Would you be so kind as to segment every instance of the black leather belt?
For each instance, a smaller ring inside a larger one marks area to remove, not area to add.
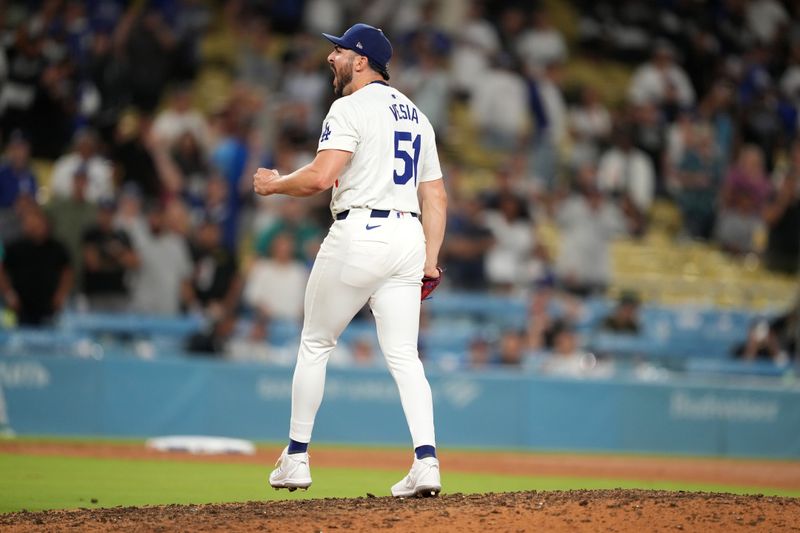
[[[384,210],[372,209],[370,215],[371,218],[388,218],[392,210]],[[350,212],[349,208],[348,210],[342,211],[336,214],[336,220],[343,220],[347,218]],[[418,217],[418,213],[409,213],[413,217]]]

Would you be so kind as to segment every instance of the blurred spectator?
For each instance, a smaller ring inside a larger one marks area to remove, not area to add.
[[[156,117],[152,125],[152,132],[157,142],[166,144],[167,149],[173,148],[181,137],[185,134],[193,135],[197,144],[204,150],[208,149],[210,141],[207,122],[203,114],[192,106],[192,96],[191,87],[184,85],[176,85],[170,94],[169,106],[161,111]]]
[[[102,139],[108,139],[112,137],[118,120],[129,100],[128,94],[129,90],[126,80],[127,73],[125,64],[119,47],[115,47],[110,29],[103,28],[97,30],[89,40],[89,49],[82,72],[84,86],[90,89],[96,99],[95,107],[91,122],[97,129]]]
[[[499,196],[497,208],[486,211],[484,221],[491,234],[493,243],[485,257],[485,268],[487,277],[492,286],[508,289],[520,289],[536,279],[544,276],[547,270],[546,255],[540,244],[536,242],[534,221],[529,217],[524,199],[507,192]]]
[[[261,17],[257,17],[245,21],[245,34],[240,46],[237,70],[239,79],[250,85],[258,87],[271,94],[277,88],[281,73],[281,66],[276,59],[278,45],[269,26],[269,20]],[[335,34],[338,29],[326,32]]]
[[[423,55],[443,55],[448,54],[451,48],[451,39],[438,23],[437,18],[441,4],[434,0],[423,0],[419,5],[419,17],[415,24],[407,30],[401,38],[401,52],[406,62],[412,65],[417,64],[421,61]]]
[[[453,81],[455,89],[463,95],[468,96],[481,84],[483,77],[490,67],[490,59],[500,52],[500,43],[497,30],[483,15],[483,3],[479,0],[472,0],[467,9],[466,19],[454,37],[454,45],[450,59],[450,76]]]
[[[174,171],[177,175],[175,180],[181,192],[190,204],[201,203],[204,199],[211,169],[208,160],[194,135],[188,132],[184,132],[177,139],[170,153]]]
[[[272,362],[274,351],[269,342],[269,336],[268,319],[255,313],[249,328],[246,334],[242,336],[234,336],[230,338],[225,346],[226,351],[226,355],[232,359],[244,361]]]
[[[114,195],[114,187],[111,164],[98,152],[98,140],[95,132],[87,129],[77,131],[73,139],[73,150],[59,158],[54,164],[52,176],[52,191],[53,197],[70,198],[73,194],[74,188],[73,181],[75,176],[80,172],[88,178],[86,193],[86,200],[94,204],[101,200],[111,200]]]
[[[569,109],[568,115],[569,129],[574,143],[571,156],[572,168],[578,168],[584,164],[598,159],[601,147],[609,140],[612,128],[611,114],[601,100],[599,94],[596,89],[590,86],[582,88],[580,102]]]
[[[783,94],[793,105],[795,109],[800,108],[800,43],[794,43],[791,47],[787,67],[780,78],[779,85]]]
[[[800,141],[795,141],[791,150],[789,167],[783,177],[783,181],[767,204],[764,210],[764,219],[768,228],[768,241],[764,256],[765,264],[769,269],[788,274],[797,273],[800,268]]]
[[[684,230],[689,236],[706,240],[710,239],[714,225],[715,217],[716,198],[722,181],[723,162],[720,158],[714,143],[711,130],[705,125],[689,126],[687,133],[686,145],[677,167],[677,185],[676,200],[681,211]]]
[[[723,81],[714,84],[709,92],[700,104],[698,111],[703,120],[708,121],[713,131],[713,137],[721,162],[726,163],[730,161],[736,132],[732,110],[733,92],[731,86]]]
[[[608,332],[628,334],[637,334],[640,330],[640,320],[639,315],[640,301],[637,293],[630,291],[623,291],[620,296],[617,305],[611,313],[602,320],[601,329]]]
[[[186,349],[189,353],[200,356],[217,357],[222,357],[226,352],[228,343],[234,334],[236,323],[235,315],[227,314],[217,319],[212,321],[208,328],[190,335],[185,344]]]
[[[762,152],[757,146],[745,145],[741,149],[735,165],[728,173],[724,182],[720,200],[721,204],[715,229],[715,238],[724,249],[732,253],[744,253],[756,251],[758,247],[756,239],[764,226],[761,212],[771,192],[770,182],[766,174]]]
[[[565,359],[571,359],[570,363],[575,363],[574,359],[584,354],[579,350],[580,342],[574,324],[566,320],[560,319],[554,323],[552,331],[552,353],[557,357]]]
[[[554,290],[551,283],[539,283],[535,288],[530,296],[528,310],[528,318],[526,331],[528,348],[535,352],[543,350],[548,346],[548,342],[552,340],[552,328],[554,324],[554,319],[551,313],[550,307],[553,297]]]
[[[585,51],[591,55],[598,52],[602,52],[619,61],[631,64],[637,64],[646,59],[653,46],[654,33],[660,32],[669,33],[670,19],[658,12],[659,4],[637,0],[627,0],[623,2],[583,2],[586,11],[592,12],[596,23],[600,23],[599,34],[592,36],[600,39],[584,41],[585,45],[594,45],[597,49],[589,49]],[[657,27],[662,19],[666,28]]]
[[[403,72],[401,76],[402,82],[401,90],[412,98],[422,112],[427,116],[435,131],[441,133],[446,131],[449,108],[450,80],[443,66],[442,53],[437,51],[421,34],[412,44],[419,48],[418,61]]]
[[[195,230],[195,238],[191,249],[194,268],[192,279],[193,293],[196,299],[196,303],[208,314],[213,317],[218,317],[235,311],[241,289],[242,283],[238,273],[238,265],[236,257],[227,249],[223,246],[221,228],[214,220],[205,220]]]
[[[116,134],[112,156],[118,183],[122,184],[135,183],[145,198],[152,201],[160,200],[170,184],[169,190],[177,189],[176,179],[171,173],[170,163],[165,146],[155,138],[152,128],[152,121],[148,116],[129,114],[120,121]]]
[[[22,23],[15,33],[14,40],[4,51],[0,78],[3,82],[0,91],[0,126],[3,138],[7,138],[12,131],[20,130],[32,136],[39,133],[32,131],[33,127],[31,114],[34,105],[39,83],[47,64],[46,58],[42,51],[43,41],[40,35],[31,31],[29,26]]]
[[[683,46],[683,65],[699,98],[708,94],[718,75],[720,59],[722,50],[720,40],[711,29],[695,27],[687,37],[688,42]]]
[[[759,360],[768,361],[777,364],[785,364],[788,360],[788,355],[781,345],[776,329],[766,320],[759,320],[750,327],[745,342],[735,347],[733,353],[736,357],[746,361],[755,361]]]
[[[737,357],[746,361],[753,361],[762,360],[769,361],[778,365],[786,365],[797,352],[796,346],[798,331],[800,324],[800,316],[796,307],[770,320],[762,319],[754,321],[747,333],[747,339],[741,344],[734,347],[733,354]]]
[[[174,17],[173,26],[176,43],[171,74],[175,79],[185,81],[194,79],[201,65],[201,41],[210,25],[212,16],[211,7],[205,2],[201,0],[181,0],[174,8]]]
[[[127,77],[133,105],[145,113],[151,113],[157,106],[162,93],[170,78],[177,43],[176,36],[165,20],[157,6],[133,3],[128,9],[115,31],[114,39],[124,52],[123,60],[128,70]]]
[[[521,148],[522,139],[528,128],[528,93],[524,79],[514,70],[512,57],[502,54],[496,58],[492,69],[485,73],[480,83],[474,87],[470,101],[472,116],[481,133],[481,141],[486,149],[510,152]],[[503,99],[497,96],[503,94]]]
[[[140,260],[140,267],[133,276],[132,295],[132,311],[160,315],[178,315],[181,310],[181,304],[192,300],[191,276],[192,272],[191,256],[186,241],[166,226],[163,206],[156,204],[151,204],[148,209],[146,222],[131,213],[123,213],[118,221],[131,238],[134,248]]]
[[[664,153],[667,147],[667,134],[668,128],[664,116],[657,106],[653,104],[648,103],[635,106],[630,110],[630,133],[634,146],[647,156],[652,170],[652,189],[650,193],[652,204],[652,196],[657,196],[667,197],[667,188],[662,173],[664,162]],[[627,198],[635,198],[629,194]],[[641,203],[647,202],[642,198]]]
[[[268,255],[277,236],[283,234],[288,234],[293,245],[293,257],[307,264],[311,263],[316,254],[316,248],[319,244],[321,235],[320,228],[309,219],[307,208],[303,202],[295,198],[287,198],[279,205],[280,217],[262,231],[256,238],[255,251],[261,256]]]
[[[633,145],[632,132],[626,129],[622,129],[614,134],[614,145],[603,154],[599,162],[597,172],[597,185],[602,192],[620,198],[626,216],[631,224],[635,234],[640,235],[644,230],[648,214],[653,201],[655,186],[655,174],[653,166],[646,154]]]
[[[18,235],[20,229],[15,207],[20,197],[27,197],[34,201],[37,190],[37,180],[30,165],[30,145],[20,131],[13,132],[6,147],[4,157],[0,165],[0,240],[10,240]]]
[[[726,72],[732,79],[736,86],[738,104],[745,109],[749,108],[759,97],[770,90],[773,80],[769,67],[770,57],[769,49],[764,46],[757,46],[750,44],[735,61],[733,65],[729,65]],[[744,113],[741,118],[746,119],[748,114]]]
[[[164,226],[167,231],[171,232],[188,243],[192,237],[195,224],[189,209],[185,203],[180,199],[174,199],[166,204],[164,211]]]
[[[286,126],[291,127],[309,136],[318,132],[319,125],[324,117],[323,106],[330,88],[330,82],[328,76],[319,69],[319,59],[315,53],[313,45],[300,40],[291,52],[291,59],[286,63],[283,75],[282,92],[285,100],[283,113],[286,121]]]
[[[561,243],[556,268],[560,283],[569,291],[584,296],[604,291],[610,281],[611,273],[611,261],[609,246],[611,239],[625,232],[625,225],[619,210],[605,198],[597,187],[593,168],[585,167],[579,171],[575,191],[563,203],[556,214],[556,221],[561,231]]]
[[[21,132],[17,131],[10,136],[3,159],[0,163],[0,209],[12,208],[20,195],[35,197],[37,190],[37,180],[30,164],[30,144]]]
[[[724,50],[734,54],[741,54],[744,49],[754,44],[754,38],[751,32],[747,29],[746,12],[747,2],[739,1],[730,1],[720,5],[720,9],[714,12],[715,17],[709,21],[709,13],[705,10],[700,11],[705,19],[705,24],[711,27],[719,37],[723,45]]]
[[[531,26],[519,36],[516,42],[516,52],[524,63],[526,71],[529,75],[534,75],[540,72],[546,67],[555,63],[563,63],[567,58],[567,49],[565,41],[560,31],[553,25],[549,15],[544,9],[538,9],[531,15]]]
[[[559,166],[559,151],[566,139],[567,129],[567,114],[566,105],[560,88],[563,68],[559,63],[550,63],[539,73],[529,81],[529,105],[533,123],[533,148],[530,156],[532,160],[530,168],[534,176],[542,183],[546,185],[547,190],[553,190],[557,182]]]
[[[515,330],[507,330],[501,334],[497,359],[497,363],[504,367],[518,368],[522,366],[525,356],[525,347],[524,336],[522,332]]]
[[[793,306],[785,312],[779,315],[772,320],[770,324],[770,331],[774,333],[781,348],[788,356],[796,361],[800,358],[800,298],[798,298]]]
[[[83,256],[81,252],[81,243],[83,234],[87,226],[93,222],[96,217],[97,205],[87,200],[89,181],[84,168],[79,168],[72,180],[73,191],[71,196],[66,198],[62,197],[56,198],[48,205],[47,212],[52,224],[54,237],[65,246],[72,260],[72,264],[79,291],[82,277]]]
[[[52,159],[60,155],[68,144],[75,124],[80,122],[79,112],[87,110],[79,106],[86,103],[80,101],[80,91],[74,71],[75,67],[70,58],[58,57],[47,65],[41,75],[34,102],[29,114],[30,133],[35,156]]]
[[[748,28],[760,43],[768,45],[773,43],[775,39],[790,22],[789,15],[784,6],[778,0],[752,0],[746,3],[746,17]]]
[[[352,359],[355,366],[362,367],[368,367],[376,365],[376,357],[372,341],[368,338],[362,338],[357,339],[353,344],[352,349]]]
[[[221,135],[211,154],[211,161],[228,185],[225,200],[225,215],[223,225],[224,241],[229,248],[234,249],[238,238],[239,219],[245,199],[252,195],[252,178],[256,165],[253,165],[254,151],[250,143],[252,131],[252,116],[245,115],[253,110],[248,109],[249,104],[245,102],[246,96],[235,95],[224,112],[221,121]]]
[[[280,233],[272,239],[269,256],[257,259],[248,272],[244,288],[243,299],[248,306],[269,319],[283,319],[298,322],[302,316],[306,281],[308,277],[308,270],[302,262],[293,258],[294,243],[290,234]]]
[[[212,175],[208,180],[205,191],[205,195],[201,200],[199,204],[190,205],[192,212],[192,216],[196,225],[203,220],[212,220],[221,226],[223,233],[223,244],[231,251],[235,251],[237,243],[232,233],[233,222],[231,220],[232,214],[230,210],[230,205],[228,201],[228,183],[223,177],[216,175]]]
[[[485,370],[492,362],[492,352],[491,345],[488,340],[481,336],[477,336],[470,341],[468,350],[467,361],[468,368],[471,370]]]
[[[580,340],[573,325],[568,322],[561,321],[554,328],[553,350],[549,358],[540,366],[544,372],[553,375],[573,377],[609,377],[613,372],[612,364],[599,362],[594,354],[584,351],[580,346]]]
[[[54,37],[53,30],[61,22],[55,20],[60,5],[54,1],[43,5],[38,12],[28,12],[30,16],[12,30],[0,56],[0,130],[4,139],[10,132],[19,129],[29,137],[35,157],[56,158],[61,152],[70,136],[74,116],[76,97],[73,77],[74,69],[63,43]]]
[[[447,265],[447,279],[457,288],[472,290],[487,288],[487,280],[485,268],[485,256],[494,243],[494,239],[490,230],[485,223],[481,204],[476,198],[469,198],[458,202],[451,202],[451,207],[448,211],[447,236],[443,244],[442,253],[443,264]]]
[[[629,89],[629,97],[631,102],[638,105],[648,103],[655,104],[670,116],[674,116],[676,111],[681,108],[693,105],[695,101],[695,94],[688,77],[680,65],[676,63],[674,48],[665,42],[661,42],[655,47],[651,61],[641,66],[634,72]]]
[[[51,236],[50,225],[45,214],[37,208],[25,209],[22,215],[23,233],[22,237],[8,244],[3,259],[3,268],[0,272],[0,290],[7,306],[15,312],[19,324],[33,326],[45,325],[52,321],[55,315],[65,307],[73,282],[73,274],[67,249],[58,241]]]
[[[98,129],[102,138],[107,139],[112,138],[118,121],[130,99],[130,88],[127,82],[127,65],[120,47],[114,45],[113,37],[108,29],[101,29],[94,34],[91,40],[91,47],[86,69],[86,76],[93,86],[99,93],[99,105],[94,117],[94,123]]]
[[[703,124],[702,120],[689,110],[679,113],[673,122],[665,126],[665,140],[666,144],[663,156],[663,171],[666,182],[666,186],[669,191],[674,193],[680,186],[680,179],[678,175],[678,168],[683,159],[688,146],[692,138],[695,128]]]
[[[524,6],[518,3],[510,2],[499,2],[497,6],[492,3],[487,2],[486,5],[490,20],[495,20],[498,27],[498,33],[501,43],[501,47],[504,52],[513,56],[515,53],[515,44],[520,38],[526,29],[527,15]]]
[[[784,133],[785,127],[781,115],[781,105],[774,87],[768,87],[757,91],[752,102],[748,107],[742,118],[741,129],[742,142],[755,144],[761,149],[765,167],[768,171],[772,171],[774,167],[774,157],[777,150],[784,142]]]
[[[283,175],[291,173],[295,168],[299,168],[308,164],[314,160],[314,153],[309,150],[298,132],[286,129],[279,133],[278,138],[270,153],[265,153],[259,166],[267,168],[273,168]],[[257,236],[286,216],[282,212],[285,208],[285,203],[293,199],[289,197],[264,196],[255,195],[255,212],[252,225],[253,231]],[[291,217],[308,218],[307,222],[326,227],[330,224],[330,209],[324,195],[316,195],[301,201],[293,200],[296,205],[288,207],[296,211],[300,208],[300,213],[292,213]],[[311,215],[315,207],[320,208],[325,212],[321,220]]]
[[[115,228],[123,228],[134,224],[145,225],[145,217],[143,213],[143,203],[141,193],[135,184],[128,184],[120,188],[119,197],[113,222]],[[102,202],[106,204],[109,202]]]
[[[310,0],[306,3],[303,21],[306,29],[313,34],[318,34],[323,32],[336,34],[344,29],[346,10],[346,6],[336,0]]]
[[[127,311],[130,303],[128,281],[129,274],[139,268],[140,262],[128,236],[123,230],[114,228],[113,224],[115,211],[115,203],[106,200],[99,205],[95,222],[84,231],[82,237],[83,276],[81,285],[83,293],[86,297],[89,310],[100,312],[118,312]]]

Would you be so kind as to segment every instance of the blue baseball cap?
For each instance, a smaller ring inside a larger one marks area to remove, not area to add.
[[[381,29],[362,23],[358,23],[350,27],[340,38],[323,32],[323,36],[335,45],[351,50],[368,58],[384,77],[388,78],[388,63],[392,55],[392,45]]]

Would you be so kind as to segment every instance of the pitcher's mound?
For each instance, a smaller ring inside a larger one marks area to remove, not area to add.
[[[631,532],[652,531],[679,531],[726,532],[739,530],[779,532],[796,531],[800,522],[800,499],[741,495],[615,489],[602,490],[501,493],[477,495],[455,494],[423,499],[364,498],[258,502],[198,505],[176,505],[65,511],[27,512],[0,515],[0,529],[7,532],[72,530],[86,532],[115,531],[307,531],[369,531],[387,529],[398,531],[546,531],[550,532],[599,531]]]

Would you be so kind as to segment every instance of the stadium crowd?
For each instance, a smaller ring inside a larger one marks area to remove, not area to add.
[[[491,2],[375,0],[367,3],[334,0],[276,1],[235,0],[217,5],[197,0],[46,0],[22,4],[0,3],[0,230],[2,299],[19,325],[51,325],[63,309],[172,315],[196,312],[209,318],[213,329],[190,338],[190,349],[208,352],[233,351],[237,316],[253,319],[247,339],[264,343],[272,320],[301,321],[303,291],[311,262],[331,220],[325,195],[306,200],[254,197],[251,177],[258,166],[290,171],[313,158],[322,119],[333,97],[321,31],[339,33],[357,19],[383,28],[394,43],[390,82],[411,96],[436,128],[451,200],[443,259],[450,288],[516,294],[532,292],[529,327],[503,333],[495,343],[477,337],[470,346],[470,364],[520,364],[524,354],[542,348],[570,357],[581,350],[570,320],[553,321],[536,295],[545,292],[579,307],[581,297],[604,294],[611,281],[610,241],[618,237],[645,237],[654,201],[673,202],[682,214],[682,237],[712,242],[732,254],[757,254],[772,271],[796,273],[800,264],[800,16],[796,3],[771,0],[695,2],[597,1],[572,0],[569,39],[548,2],[510,0]],[[204,36],[228,27],[236,51],[226,68],[233,80],[225,96],[210,106],[197,95]],[[603,95],[604,65],[624,64],[632,73],[624,94]],[[597,66],[589,83],[565,83],[565,69],[574,58]],[[547,220],[559,227],[560,245],[556,255],[544,245],[537,228]],[[490,180],[477,178],[468,155],[485,153]],[[34,160],[52,161],[50,176],[36,175]],[[353,349],[359,360],[368,360],[368,348]],[[617,317],[603,323],[617,328]]]

